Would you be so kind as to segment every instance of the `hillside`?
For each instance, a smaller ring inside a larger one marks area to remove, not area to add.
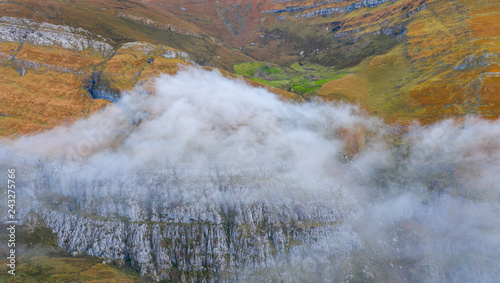
[[[496,99],[499,89],[499,32],[498,26],[499,10],[497,1],[408,1],[326,1],[322,3],[309,1],[285,1],[272,4],[268,7],[266,20],[261,27],[263,34],[255,45],[247,49],[245,54],[264,61],[273,60],[273,54],[287,54],[273,61],[290,66],[295,61],[309,61],[351,74],[327,84],[317,91],[318,95],[327,99],[340,99],[359,103],[374,115],[383,117],[390,122],[405,123],[415,119],[427,124],[449,117],[460,117],[468,114],[491,118],[498,118],[498,103]]]
[[[190,65],[195,64],[187,53],[167,46],[135,41],[121,44],[117,44],[111,39],[92,33],[85,29],[34,21],[29,19],[3,16],[0,20],[0,71],[2,75],[0,80],[2,105],[0,103],[0,135],[10,136],[28,134],[51,128],[57,125],[70,123],[87,116],[113,101],[117,100],[123,91],[130,90],[140,83],[144,83],[161,74],[175,74],[181,65]],[[275,88],[273,91],[288,98],[297,96]],[[248,82],[260,86],[258,82]],[[222,70],[227,76],[231,74]]]
[[[0,0],[0,168],[15,168],[19,173],[18,217],[20,221],[18,278],[6,277],[6,257],[1,282],[67,281],[116,282],[331,282],[492,282],[500,276],[496,250],[500,239],[498,175],[500,156],[500,2],[496,0],[226,0]],[[7,174],[2,174],[0,188],[7,190]],[[7,193],[0,200],[7,204]]]
[[[407,124],[414,120],[427,124],[448,117],[461,117],[468,114],[494,119],[500,115],[497,96],[499,83],[498,3],[494,1],[443,1],[421,0],[383,1],[233,1],[171,1],[167,4],[162,1],[97,1],[93,0],[63,1],[18,1],[0,2],[2,16],[31,19],[33,23],[40,24],[44,22],[83,29],[105,41],[114,52],[127,42],[141,41],[176,49],[186,53],[196,64],[218,67],[230,72],[235,72],[257,82],[295,92],[307,99],[317,96],[329,100],[341,100],[359,104],[370,113],[392,123]],[[50,55],[26,45],[20,45],[21,40],[2,39],[2,59],[4,67],[14,55],[18,66],[20,60],[36,60],[35,56],[48,60],[57,60],[51,65],[68,69],[68,64],[58,56],[79,56],[72,68],[88,78],[108,68],[116,68],[120,59],[123,68],[127,63],[123,54],[111,60],[112,54],[98,54],[89,50],[65,51],[50,50]],[[86,104],[78,109],[57,111],[67,113],[71,117],[99,106],[104,102],[82,100],[85,95],[85,79],[67,75],[64,87],[57,91],[65,94],[71,105]],[[237,72],[239,64],[260,62],[273,65],[278,72],[272,75],[257,73],[257,68],[246,73]],[[43,121],[30,121],[48,126],[64,121],[61,115],[47,110]],[[115,90],[129,89],[139,80],[130,75],[121,77]],[[5,84],[22,78],[16,76],[14,68],[2,69]],[[26,108],[27,93],[17,99],[19,108]],[[320,67],[293,68],[297,63],[315,64]],[[9,92],[24,92],[31,87],[27,85]],[[10,132],[25,133],[37,127],[27,126],[26,130]],[[56,100],[54,91],[49,100],[54,104]],[[43,79],[54,77],[44,71]],[[103,66],[110,59],[112,66]],[[29,78],[37,72],[27,72]]]

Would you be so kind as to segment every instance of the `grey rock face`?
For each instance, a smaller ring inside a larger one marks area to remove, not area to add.
[[[32,44],[36,46],[51,46],[55,45],[69,50],[78,51],[82,51],[91,47],[95,51],[101,53],[105,56],[110,55],[113,51],[112,46],[104,41],[96,40],[92,39],[93,35],[89,32],[80,28],[76,29],[71,27],[44,23],[39,24],[27,19],[22,18],[4,17],[0,17],[0,42],[6,41],[11,42],[16,42]]]
[[[205,203],[176,202],[175,197],[168,199],[159,196],[153,197],[151,203],[131,198],[112,200],[106,197],[106,182],[98,181],[81,190],[83,184],[77,182],[66,196],[50,194],[52,204],[44,202],[42,195],[48,195],[49,189],[30,192],[36,196],[30,209],[38,214],[52,231],[57,234],[59,246],[70,252],[101,257],[119,264],[128,262],[144,276],[148,276],[156,280],[163,279],[186,281],[202,279],[212,281],[218,276],[225,280],[233,278],[256,278],[254,273],[266,270],[265,275],[277,278],[293,277],[294,266],[312,270],[320,261],[329,266],[326,276],[339,279],[349,273],[349,269],[340,261],[337,265],[336,260],[343,259],[360,246],[359,238],[340,222],[351,217],[354,211],[340,211],[327,204],[307,204],[288,207],[271,203],[240,200],[232,204],[219,202]],[[33,188],[51,188],[50,191],[57,191],[58,183],[42,175],[33,177],[40,180]],[[92,191],[98,201],[91,201],[80,194],[84,191]]]
[[[33,30],[37,28],[37,25],[29,20],[20,18],[4,17],[6,16],[0,18],[0,42],[6,41],[11,42],[24,42],[29,34],[33,32]]]
[[[188,29],[181,28],[173,24],[160,23],[157,21],[148,18],[137,16],[131,14],[119,12],[116,15],[117,17],[129,20],[161,30],[169,30],[177,33],[191,36],[201,38],[201,36],[196,32],[192,30]]]
[[[481,67],[488,66],[494,62],[498,62],[499,54],[489,52],[491,53],[487,53],[480,55],[469,55],[464,58],[460,63],[453,67],[453,70],[457,71],[461,71],[477,67]]]
[[[187,53],[174,50],[167,50],[162,56],[168,59],[181,59],[186,61],[190,61],[189,56]]]
[[[29,204],[23,205],[23,215],[37,215],[57,236],[59,246],[71,253],[102,257],[106,260],[120,264],[128,263],[146,277],[156,280],[196,281],[267,280],[271,278],[281,278],[290,282],[305,280],[331,278],[340,279],[349,275],[351,270],[349,258],[352,251],[358,249],[361,244],[358,236],[342,223],[360,211],[355,202],[329,200],[288,203],[277,196],[266,200],[252,188],[245,190],[238,187],[247,183],[251,188],[253,182],[237,180],[232,172],[218,172],[218,181],[210,181],[215,175],[193,176],[193,171],[161,165],[159,171],[151,167],[120,173],[113,178],[105,177],[96,171],[94,177],[87,180],[77,177],[86,175],[75,161],[63,159],[55,162],[45,163],[39,167],[30,165],[32,172],[23,176],[24,201],[29,199]],[[247,173],[250,179],[268,181],[271,176],[279,177],[279,173],[273,172],[280,169],[271,167]],[[319,265],[325,265],[320,278],[314,272]],[[134,176],[125,183],[116,180],[126,176]]]
[[[141,52],[145,55],[152,55],[153,52],[159,51],[159,47],[155,45],[149,43],[143,42],[127,42],[120,47],[123,49],[133,49],[137,50]],[[160,48],[163,53],[162,56],[167,59],[179,59],[183,60],[187,62],[192,62],[188,54],[174,49],[167,49],[162,47]]]
[[[341,32],[336,33],[335,36],[337,38],[345,37],[361,32],[362,30],[361,28],[357,28],[352,30]]]
[[[418,8],[411,11],[407,12],[405,16],[408,18],[409,18],[421,11],[427,8],[427,5],[425,4],[421,5],[423,6],[418,7]]]
[[[337,7],[325,8],[316,10],[302,14],[298,14],[293,17],[297,18],[304,17],[321,16],[330,15],[334,13],[341,13],[350,12],[354,10],[359,9],[363,7],[376,7],[390,0],[363,0],[354,3],[343,6]],[[326,1],[313,4],[315,5],[305,6],[294,6],[288,7],[284,9],[268,10],[262,11],[262,13],[274,13],[293,12],[297,12],[306,10],[313,9],[320,6],[332,3],[345,2],[349,0],[333,0],[331,1]],[[399,0],[391,0],[395,2]]]
[[[91,219],[73,214],[46,209],[42,209],[41,216],[58,237],[58,244],[68,251],[102,257],[118,263],[130,260],[132,266],[141,272],[143,276],[147,275],[156,279],[187,280],[187,274],[197,273],[200,280],[205,272],[206,279],[221,273],[247,276],[254,271],[304,264],[304,258],[310,257],[314,263],[318,260],[331,263],[331,258],[345,256],[346,252],[357,248],[360,244],[355,235],[350,233],[341,226],[333,224],[316,227],[306,222],[281,222],[274,213],[262,214],[264,206],[256,205],[241,209],[234,215],[235,219],[219,219],[220,223],[206,222],[177,223],[173,222],[123,222],[115,220],[105,220]],[[257,218],[252,222],[239,222],[240,214],[252,214]],[[330,275],[338,277],[337,270]],[[333,246],[325,250],[325,245]],[[338,256],[333,252],[337,248]],[[174,272],[181,272],[177,276]]]

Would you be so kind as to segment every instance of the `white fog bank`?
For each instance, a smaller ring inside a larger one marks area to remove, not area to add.
[[[191,214],[203,218],[205,209],[228,205],[249,205],[255,202],[263,202],[303,219],[341,223],[352,228],[361,246],[348,251],[348,257],[361,279],[430,281],[446,279],[451,282],[492,282],[500,276],[500,142],[500,122],[469,118],[460,123],[449,120],[425,127],[417,127],[395,143],[392,137],[393,129],[376,118],[364,116],[356,106],[319,101],[308,103],[293,103],[284,101],[265,89],[252,87],[242,81],[225,78],[219,72],[188,68],[173,76],[164,75],[155,80],[152,94],[139,87],[123,96],[120,101],[70,126],[61,126],[34,136],[28,136],[0,144],[0,167],[15,166],[30,191],[39,194],[76,197],[81,210],[93,208],[101,216],[122,215],[133,221],[145,221],[149,216],[134,208],[139,203],[161,203],[159,210],[186,205]],[[363,148],[351,158],[345,158],[346,139],[338,134],[344,129],[362,129]]]

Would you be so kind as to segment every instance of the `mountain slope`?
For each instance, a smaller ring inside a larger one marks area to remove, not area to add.
[[[410,75],[406,78],[398,78],[401,83],[388,85],[379,90],[377,86],[369,87],[371,95],[379,98],[382,92],[404,97],[410,112],[421,113],[407,116],[427,123],[451,116],[460,116],[466,113],[494,118],[498,116],[498,105],[494,97],[498,87],[498,5],[493,1],[446,1],[424,0],[378,1],[327,1],[317,2],[301,0],[287,1],[234,1],[168,1],[109,1],[81,0],[69,1],[5,1],[0,4],[3,15],[31,18],[39,22],[47,22],[85,28],[95,34],[103,35],[115,49],[125,42],[142,41],[170,46],[188,53],[195,62],[202,65],[215,66],[232,72],[234,64],[253,61],[270,62],[286,68],[294,63],[308,61],[339,70],[356,66],[364,60],[371,60],[372,56],[385,54],[399,45],[405,46],[399,55]],[[392,121],[405,118],[400,115],[375,107],[378,114]],[[341,91],[333,90],[333,82],[322,93],[333,99],[346,96]],[[366,75],[370,71],[364,69],[359,71]],[[365,103],[367,109],[375,108]]]
[[[308,282],[313,278],[342,281],[442,281],[455,278],[491,282],[500,269],[488,261],[499,241],[475,242],[477,233],[497,236],[497,197],[498,125],[480,120],[466,120],[460,129],[444,118],[459,120],[468,115],[495,120],[500,114],[500,6],[497,1],[379,0],[342,0],[328,1],[292,0],[170,0],[0,0],[0,143],[1,168],[15,165],[22,173],[20,210],[30,243],[46,242],[73,254],[54,255],[47,265],[38,263],[47,258],[36,255],[18,268],[23,277],[49,281],[92,280],[102,274],[122,280],[141,280],[85,256],[100,257],[108,263],[134,268],[147,280],[198,281],[270,280],[276,278]],[[364,208],[376,210],[361,229],[351,224]],[[406,127],[416,121],[430,126],[405,135]],[[360,104],[361,111],[346,105],[326,104],[322,100]],[[268,92],[247,86],[264,87],[279,96],[279,100]],[[149,83],[162,74],[177,75]],[[363,115],[381,117],[389,126]],[[182,72],[184,66],[199,66]],[[62,265],[67,260],[77,266]],[[405,208],[412,207],[411,218]],[[446,243],[451,235],[454,245]],[[115,104],[128,91],[126,98]]]
[[[289,1],[272,4],[274,18],[263,24],[265,35],[256,46],[264,46],[250,49],[247,54],[262,55],[262,60],[268,60],[277,50],[293,55],[288,62],[296,59],[299,52],[301,59],[349,71],[356,79],[347,76],[337,83],[333,81],[317,92],[323,97],[358,102],[373,114],[381,116],[392,122],[407,122],[416,119],[426,124],[448,117],[458,117],[469,114],[496,119],[499,115],[497,102],[499,77],[498,5],[495,1],[409,1],[372,1],[376,7],[365,7],[352,1],[329,1],[317,6],[306,1]],[[365,88],[363,98],[368,96],[374,99],[358,99],[355,92],[350,93],[344,87],[346,83]],[[340,12],[328,10],[340,8]],[[274,51],[260,51],[269,48]]]
[[[3,16],[0,20],[0,85],[2,89],[0,93],[0,134],[9,136],[27,134],[49,129],[57,125],[73,122],[87,116],[119,98],[121,92],[132,89],[136,84],[145,82],[161,74],[175,74],[181,65],[190,65],[194,64],[187,53],[162,45],[156,45],[145,42],[134,42],[117,44],[112,40],[80,28],[36,22],[28,19]],[[289,98],[294,98],[293,94],[276,89],[275,92]]]
[[[340,99],[359,103],[370,112],[392,122],[405,124],[415,120],[427,124],[449,117],[461,117],[465,115],[477,115],[488,118],[495,118],[499,116],[497,99],[499,78],[498,5],[497,1],[444,1],[422,0],[380,1],[322,1],[318,2],[298,0],[290,1],[170,1],[168,6],[161,1],[150,0],[145,2],[146,6],[171,13],[184,20],[194,23],[205,33],[216,37],[229,46],[237,47],[247,56],[261,62],[270,62],[282,67],[291,67],[292,63],[308,61],[352,74],[358,86],[366,89],[366,96],[373,97],[367,101],[356,99],[355,94],[346,93],[343,88],[347,81],[354,83],[350,77],[344,78],[337,84],[334,80],[317,92],[310,93],[329,99]],[[286,89],[293,89],[293,80],[287,83],[282,80],[295,74],[285,69],[283,78],[266,78],[270,85],[279,85]],[[319,85],[308,80],[309,85]]]

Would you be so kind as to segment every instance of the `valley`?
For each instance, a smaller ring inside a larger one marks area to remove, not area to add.
[[[496,248],[500,239],[498,174],[500,155],[500,2],[488,0],[321,0],[170,0],[0,0],[0,169],[15,167],[19,174],[20,253],[17,277],[9,277],[1,268],[0,282],[55,282],[313,282],[493,282],[500,275]]]

